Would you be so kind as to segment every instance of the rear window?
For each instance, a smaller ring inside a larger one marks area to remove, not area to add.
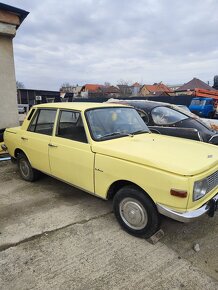
[[[28,129],[28,131],[34,132],[36,133],[48,135],[52,135],[52,133],[53,129],[57,110],[49,109],[39,109],[34,116],[32,121]]]

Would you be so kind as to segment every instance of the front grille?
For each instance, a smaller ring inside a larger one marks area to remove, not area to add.
[[[218,171],[216,171],[216,172],[212,174],[205,179],[207,179],[208,187],[206,194],[207,193],[211,191],[211,190],[215,188],[218,184]]]

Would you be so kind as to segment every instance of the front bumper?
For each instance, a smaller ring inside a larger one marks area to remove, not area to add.
[[[183,212],[177,212],[161,204],[158,204],[157,202],[157,208],[160,214],[162,214],[168,217],[178,221],[186,223],[194,220],[197,219],[203,215],[207,213],[208,215],[212,217],[217,209],[218,207],[218,192],[215,196],[201,207],[197,209],[192,211]]]

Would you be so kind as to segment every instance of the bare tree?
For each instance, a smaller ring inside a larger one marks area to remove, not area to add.
[[[129,84],[131,82],[123,80],[122,79],[118,81],[117,86],[119,87],[120,93],[121,96],[124,97],[126,96],[127,97],[131,95],[132,93],[131,88]]]
[[[67,82],[66,82],[62,84],[60,88],[60,91],[65,92],[73,92],[73,90],[74,86]]]
[[[129,86],[129,81],[128,81],[121,79],[117,82],[117,85],[122,85]]]
[[[24,89],[25,87],[23,83],[18,81],[16,81],[16,85],[17,89]]]
[[[70,87],[71,86],[69,82],[66,82],[62,84],[61,87],[62,88]]]

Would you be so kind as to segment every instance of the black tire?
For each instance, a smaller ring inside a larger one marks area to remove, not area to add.
[[[25,154],[20,153],[22,154],[18,154],[17,161],[19,172],[22,178],[27,181],[32,182],[38,179],[40,174],[40,172],[32,167],[28,159],[25,155]]]
[[[208,118],[213,119],[214,117],[214,112],[210,112],[208,115]]]
[[[17,164],[17,159],[13,157],[11,157],[11,163],[16,164]]]
[[[0,143],[4,141],[3,138],[4,133],[5,129],[0,129]]]
[[[146,193],[136,187],[130,186],[125,186],[118,191],[115,195],[113,202],[113,207],[114,213],[118,221],[123,228],[129,233],[135,236],[144,238],[148,238],[154,234],[159,229],[160,225],[160,217],[156,207],[152,200],[146,195]]]

